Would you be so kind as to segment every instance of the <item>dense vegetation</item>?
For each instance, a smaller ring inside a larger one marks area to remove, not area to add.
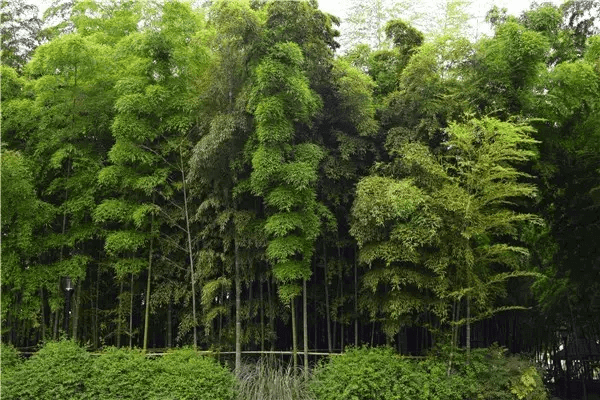
[[[541,359],[557,352],[560,345],[600,339],[600,259],[596,245],[600,232],[600,42],[597,1],[570,1],[561,6],[537,4],[517,18],[495,7],[487,14],[494,33],[474,40],[461,30],[460,2],[426,33],[407,22],[380,14],[373,34],[346,38],[344,52],[339,55],[338,18],[320,11],[316,2],[214,1],[197,9],[181,2],[58,1],[47,11],[45,28],[23,1],[2,2],[2,342],[30,347],[65,335],[93,350],[106,347],[175,347],[235,351],[237,371],[241,371],[241,350],[292,350],[294,354],[316,349],[338,352],[350,346],[390,344],[403,354],[422,354],[442,344],[451,358],[462,347],[468,360],[472,349],[497,343],[513,353],[528,353]],[[370,27],[370,7],[355,7],[356,33]],[[565,372],[586,382],[598,372],[581,362]],[[116,352],[115,360],[133,365],[141,361],[136,352]],[[166,357],[163,368],[182,379],[193,370],[178,372]],[[210,368],[183,351],[177,355],[200,368]],[[408,364],[386,365],[403,373]],[[563,368],[554,357],[555,373]],[[67,276],[74,286],[65,291]]]
[[[191,348],[172,350],[162,357],[146,358],[140,349],[107,347],[100,353],[90,354],[70,340],[48,343],[32,357],[23,362],[17,358],[13,347],[3,345],[2,350],[7,356],[7,362],[2,364],[2,397],[6,399],[133,399],[282,400],[338,400],[346,399],[369,400],[438,400],[459,400],[467,398],[502,400],[547,400],[547,393],[540,375],[532,363],[513,356],[507,357],[500,348],[478,349],[473,351],[467,364],[465,351],[455,354],[454,360],[456,367],[448,374],[448,359],[438,354],[423,360],[410,360],[400,357],[389,347],[373,348],[352,348],[343,355],[317,365],[310,375],[300,374],[289,365],[285,367],[274,359],[265,358],[256,364],[243,364],[236,376],[213,359],[200,355]]]

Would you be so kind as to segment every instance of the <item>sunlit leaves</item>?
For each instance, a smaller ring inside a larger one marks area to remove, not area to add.
[[[2,253],[4,257],[9,252],[32,252],[34,244],[33,237],[35,231],[53,215],[51,206],[39,200],[36,195],[33,176],[25,157],[19,152],[3,150],[1,156],[1,171],[2,189],[1,218],[3,237]]]
[[[411,180],[398,181],[391,178],[373,176],[364,179],[358,184],[356,198],[353,208],[353,223],[351,231],[361,246],[369,241],[376,240],[385,232],[385,228],[390,223],[409,219],[426,199],[425,194],[413,184]]]
[[[266,232],[270,236],[266,250],[266,256],[273,266],[274,277],[285,285],[280,288],[280,295],[286,304],[298,291],[294,281],[311,276],[309,262],[320,225],[317,210],[315,187],[318,175],[318,166],[325,153],[314,143],[295,143],[296,123],[309,123],[320,104],[320,99],[310,88],[302,70],[304,58],[298,45],[291,42],[282,42],[271,47],[254,72],[254,80],[249,102],[249,109],[255,117],[258,148],[253,152],[252,161],[251,185],[254,193],[262,196],[270,208],[265,227]]]
[[[518,166],[536,157],[533,147],[537,142],[528,136],[533,130],[529,127],[488,118],[470,120],[465,124],[452,123],[447,129],[448,138],[443,158],[433,156],[425,146],[408,142],[393,152],[398,156],[396,168],[390,170],[408,178],[373,176],[362,179],[357,188],[357,195],[353,208],[353,220],[351,231],[361,247],[360,261],[376,268],[365,276],[365,284],[374,290],[380,284],[392,285],[407,293],[401,297],[406,298],[415,287],[421,294],[431,290],[439,300],[446,301],[450,287],[461,288],[463,296],[469,295],[478,302],[478,307],[486,308],[500,289],[492,288],[488,267],[501,265],[509,269],[518,269],[527,262],[527,249],[504,242],[508,236],[516,237],[518,226],[523,223],[541,223],[536,215],[518,212],[512,208],[514,199],[532,197],[536,194],[535,186],[520,181],[529,176],[519,171]],[[407,304],[414,304],[418,308],[401,306],[389,298],[387,306],[394,309],[390,316],[397,318],[400,311],[407,313],[421,308],[413,297]],[[443,318],[446,312],[438,307],[435,312]],[[384,262],[385,268],[377,268],[380,262]]]
[[[286,261],[296,255],[300,255],[310,250],[306,247],[312,245],[304,238],[297,235],[288,235],[280,237],[276,237],[269,241],[266,252],[267,257],[274,260]]]
[[[254,171],[251,177],[253,191],[258,194],[262,194],[277,177],[284,159],[280,148],[260,146],[253,155],[252,163]]]
[[[117,255],[126,252],[134,252],[141,248],[145,247],[148,240],[148,235],[142,232],[127,230],[112,232],[107,235],[105,243],[105,250],[112,255]]]
[[[552,71],[547,74],[547,78],[543,81],[543,85],[547,93],[541,94],[539,98],[540,103],[539,107],[546,117],[553,121],[561,123],[570,119],[576,114],[587,108],[593,107],[600,95],[600,79],[597,71],[594,71],[593,64],[580,60],[573,62],[563,62],[556,66]]]
[[[337,84],[339,92],[341,112],[345,114],[356,127],[356,129],[360,136],[369,136],[374,134],[377,130],[377,124],[374,119],[375,109],[372,98],[372,93],[375,86],[374,82],[368,76],[360,71],[356,68],[350,66],[343,61],[338,60],[334,65],[333,75],[337,77]]]
[[[279,237],[284,236],[297,229],[301,229],[304,225],[304,218],[302,214],[298,212],[282,212],[271,215],[264,227],[266,233],[275,237]]]

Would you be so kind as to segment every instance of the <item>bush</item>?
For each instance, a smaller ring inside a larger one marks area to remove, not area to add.
[[[11,345],[0,342],[0,353],[1,357],[0,370],[0,374],[5,374],[3,373],[10,372],[19,367],[22,362],[21,358],[18,351]]]
[[[154,374],[152,381],[152,394],[149,398],[160,400],[174,399],[181,400],[232,400],[234,396],[234,387],[235,383],[233,374],[221,366],[214,359],[201,356],[192,349],[183,349],[173,351],[164,356],[152,361],[154,365]]]
[[[543,384],[542,377],[540,373],[530,361],[514,356],[506,356],[505,349],[495,346],[488,349],[478,349],[472,350],[468,363],[465,350],[453,350],[452,355],[452,367],[448,376],[450,356],[450,350],[438,351],[421,364],[424,371],[430,378],[424,383],[424,398],[451,400],[461,400],[467,398],[475,398],[483,400],[547,400],[547,392]]]
[[[31,399],[39,400],[50,399],[84,399],[85,383],[90,375],[89,354],[72,341],[48,342],[43,348],[11,372],[9,377],[2,380],[2,399],[18,399],[22,400]]]
[[[469,399],[488,400],[547,400],[547,392],[543,384],[541,374],[530,361],[514,356],[506,356],[504,349],[497,347],[473,350],[468,361],[464,350],[437,349],[424,361],[402,359],[390,348],[371,349],[354,349],[342,356],[330,358],[329,363],[322,364],[316,369],[311,387],[318,400],[359,399],[461,400]]]
[[[243,364],[241,369],[238,373],[237,380],[238,389],[237,398],[240,400],[312,400],[313,398],[308,387],[310,380],[306,380],[303,370],[299,369],[294,369],[290,364],[285,365],[272,358],[262,358],[255,364]]]
[[[311,388],[316,397],[321,400],[340,400],[344,399],[367,400],[414,400],[419,398],[423,381],[426,377],[418,371],[418,364],[399,357],[391,348],[381,347],[383,348],[361,348],[351,349],[341,356],[332,357],[328,363],[322,363],[316,368]]]
[[[86,396],[90,399],[111,399],[115,398],[126,399],[146,399],[150,397],[152,384],[155,377],[153,361],[148,359],[139,349],[109,347],[99,356],[92,359],[91,374],[87,385]]]

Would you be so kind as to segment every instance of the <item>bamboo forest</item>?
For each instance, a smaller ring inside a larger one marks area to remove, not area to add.
[[[348,0],[349,14],[344,20],[320,9],[317,1],[227,0],[203,1],[55,0],[43,14],[26,0],[2,0],[1,135],[1,287],[2,397],[10,399],[600,399],[600,0],[571,0],[561,3],[533,3],[517,16],[490,2],[475,33],[466,0],[443,0],[438,11],[418,10],[414,1]]]

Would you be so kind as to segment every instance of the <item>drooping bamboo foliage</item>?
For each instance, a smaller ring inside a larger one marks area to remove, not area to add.
[[[320,11],[315,2],[266,2],[218,1],[198,9],[175,1],[159,4],[84,1],[62,7],[69,18],[47,32],[49,41],[19,61],[21,70],[2,65],[2,339],[24,347],[63,334],[96,348],[108,344],[149,348],[190,344],[199,349],[234,350],[238,371],[243,350],[290,350],[296,361],[301,337],[304,364],[310,364],[310,350],[342,351],[348,345],[393,343],[403,353],[421,353],[439,343],[472,348],[498,342],[515,351],[547,351],[559,345],[553,328],[568,326],[572,336],[599,337],[596,242],[598,236],[600,41],[590,16],[598,9],[596,3],[535,6],[516,19],[494,9],[489,15],[494,33],[471,42],[460,28],[464,14],[448,12],[433,31],[422,33],[406,21],[382,19],[375,33],[380,47],[372,49],[356,35],[339,55],[337,18]],[[65,313],[64,277],[74,281],[71,314]],[[535,328],[544,320],[547,333]]]

